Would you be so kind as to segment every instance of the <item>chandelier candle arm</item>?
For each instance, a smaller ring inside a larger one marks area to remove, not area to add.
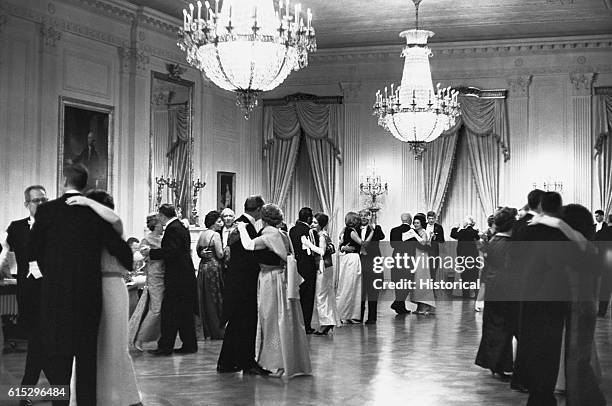
[[[427,45],[427,39],[435,34],[430,31],[418,29],[418,7],[422,0],[413,0],[416,8],[416,28],[404,31],[399,35],[407,40],[401,55],[404,59],[404,66],[401,84],[395,89],[391,83],[391,93],[385,86],[384,93],[377,91],[373,108],[373,114],[378,117],[378,124],[401,141],[413,144],[411,148],[418,159],[424,149],[423,145],[436,139],[446,130],[453,126],[459,114],[458,92],[449,87],[441,89],[439,83],[434,91],[432,83],[429,59],[432,54]]]
[[[302,5],[298,4],[294,6],[292,15],[289,1],[278,1],[278,10],[275,9],[273,0],[226,0],[220,11],[218,0],[215,0],[215,9],[213,13],[207,0],[204,4],[204,18],[202,18],[202,3],[198,0],[197,22],[194,18],[194,7],[191,3],[188,10],[183,10],[183,28],[179,30],[179,40],[177,44],[185,53],[188,63],[200,70],[214,83],[223,89],[235,92],[237,96],[237,104],[241,106],[247,118],[250,112],[257,104],[257,97],[261,92],[273,89],[282,83],[292,71],[302,69],[308,65],[308,54],[316,50],[315,30],[312,26],[312,12],[308,8],[306,12],[306,25],[302,16]],[[286,12],[283,17],[283,6]]]

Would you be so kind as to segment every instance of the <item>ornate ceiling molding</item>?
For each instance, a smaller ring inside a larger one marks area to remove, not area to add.
[[[6,23],[6,14],[35,23],[41,24],[45,26],[47,30],[52,29],[57,32],[65,32],[117,47],[129,48],[130,41],[130,37],[121,37],[113,35],[107,32],[99,31],[87,26],[78,24],[72,21],[50,16],[50,15],[15,4],[0,0],[0,32],[4,21]],[[130,18],[129,9],[117,6],[98,0],[63,0],[71,3],[88,6],[108,16],[123,16],[122,20],[133,25],[139,21],[143,21],[147,26],[151,26],[154,20],[148,20],[143,17],[142,20],[138,20],[137,13],[133,12]],[[156,47],[143,43],[141,46],[143,50],[153,56],[172,62],[184,62],[184,55],[179,52],[175,52],[166,48]],[[158,19],[160,27],[164,25],[169,27],[169,21]]]
[[[100,0],[61,0],[62,2],[75,5],[80,7],[89,9],[94,11],[98,14],[129,22],[136,20],[136,14],[137,6],[131,4],[126,2],[121,2],[114,0],[108,0],[104,1]]]
[[[556,66],[526,68],[488,69],[478,69],[452,70],[440,72],[436,72],[433,76],[433,82],[444,82],[464,80],[468,81],[470,80],[486,78],[498,78],[502,80],[508,80],[506,78],[521,76],[554,75],[555,74],[566,75],[572,72],[576,72],[587,73],[591,72],[604,73],[612,73],[612,64],[605,65]],[[320,75],[293,77],[286,80],[283,86],[302,86],[325,85],[333,85],[339,81],[348,79],[341,73],[334,75]],[[400,76],[396,75],[382,74],[374,72],[362,75],[355,79],[360,81],[362,85],[377,85],[397,81]],[[471,84],[467,81],[466,85]]]
[[[467,57],[499,55],[507,56],[514,55],[523,55],[561,52],[566,51],[612,49],[612,35],[601,35],[603,36],[569,37],[542,39],[483,41],[448,43],[434,43],[430,45],[435,57]],[[319,64],[339,63],[352,64],[356,62],[376,62],[392,58],[398,59],[403,47],[399,46],[387,46],[352,48],[320,49],[310,57],[313,65]]]

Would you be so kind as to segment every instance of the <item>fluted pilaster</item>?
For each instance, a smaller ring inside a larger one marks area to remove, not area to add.
[[[569,74],[572,91],[572,114],[574,149],[574,202],[581,204],[589,208],[592,206],[592,194],[591,190],[592,178],[592,164],[591,160],[592,152],[591,130],[592,120],[592,86],[595,75],[594,73],[573,72]]]
[[[509,92],[507,101],[509,121],[509,130],[511,135],[510,142],[510,148],[512,155],[505,172],[505,181],[501,182],[500,197],[500,203],[503,205],[518,205],[525,201],[525,197],[531,188],[527,170],[529,163],[527,159],[530,147],[529,136],[529,90],[532,80],[532,75],[520,75],[507,78],[508,88]]]
[[[355,210],[359,208],[359,187],[360,161],[360,132],[359,126],[362,109],[359,99],[361,91],[361,82],[341,82],[340,87],[343,93],[344,117],[343,163],[343,169],[341,172],[341,184],[340,189],[343,195],[342,204],[342,215],[349,210]]]

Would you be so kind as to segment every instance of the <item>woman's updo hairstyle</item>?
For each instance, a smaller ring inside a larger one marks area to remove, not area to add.
[[[101,204],[114,210],[115,207],[113,197],[104,190],[96,189],[87,193],[85,196]]]
[[[419,220],[420,222],[421,227],[424,228],[426,227],[426,218],[424,214],[420,213],[419,213],[415,215],[413,219],[413,225],[415,220]]]
[[[318,223],[321,229],[324,229],[327,225],[329,221],[329,218],[326,214],[322,213],[316,213],[314,216]]]
[[[517,209],[508,207],[503,207],[494,214],[493,222],[496,228],[494,229],[498,232],[506,232],[511,230],[516,221]]]
[[[345,223],[346,227],[357,227],[361,222],[359,215],[355,212],[350,212],[346,213],[345,219]]]
[[[283,214],[281,209],[277,205],[272,203],[267,203],[269,204],[264,204],[261,210],[262,221],[266,222],[267,224],[275,227],[283,222]]]
[[[214,210],[207,213],[204,220],[204,224],[206,228],[209,228],[217,222],[217,221],[221,216],[221,214],[217,211],[214,211]]]

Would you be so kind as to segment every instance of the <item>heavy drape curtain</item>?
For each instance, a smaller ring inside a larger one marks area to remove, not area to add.
[[[600,204],[601,209],[608,215],[612,212],[612,116],[612,95],[598,95],[596,98],[596,111],[597,117],[596,130],[597,138],[595,144],[599,188]]]
[[[178,108],[170,108],[168,111],[168,127],[169,131],[168,138],[168,150],[166,155],[169,165],[169,177],[176,179],[178,187],[175,204],[182,209],[182,213],[184,217],[189,218],[190,197],[189,154],[190,131],[189,126],[189,107],[186,105]]]
[[[493,213],[499,203],[499,193],[500,175],[502,160],[506,161],[510,158],[509,143],[509,134],[505,99],[497,98],[491,99],[468,96],[459,96],[461,115],[456,126],[445,133],[437,140],[427,146],[422,158],[425,187],[425,202],[428,209],[440,214],[444,206],[444,201],[453,168],[456,151],[457,138],[461,127],[464,127],[468,148],[470,164],[480,200],[486,213]]]
[[[423,166],[425,203],[428,211],[433,211],[440,215],[444,202],[455,159],[458,133],[461,126],[459,122],[455,127],[445,133],[436,140],[428,145],[421,158]]]
[[[335,218],[337,195],[337,166],[341,161],[341,154],[339,137],[341,121],[341,105],[335,104],[319,104],[303,101],[277,106],[264,106],[264,149],[268,178],[268,200],[283,207],[286,201],[291,184],[291,180],[297,163],[298,153],[304,153],[299,149],[301,137],[304,136],[313,177],[322,210],[332,218]]]
[[[460,101],[463,121],[466,129],[466,136],[468,143],[468,149],[474,177],[481,202],[486,213],[492,214],[499,205],[499,191],[502,156],[505,162],[510,157],[509,144],[509,135],[505,99],[484,99],[469,97],[464,97]]]

